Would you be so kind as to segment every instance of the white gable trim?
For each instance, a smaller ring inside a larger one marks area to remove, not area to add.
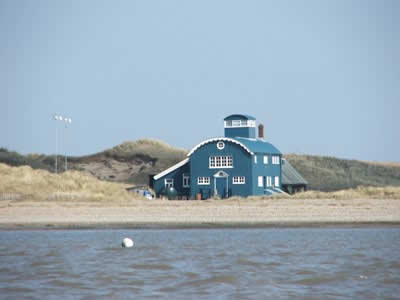
[[[220,178],[225,178],[229,176],[229,174],[228,174],[222,170],[219,171],[213,175],[213,177]]]
[[[177,169],[186,164],[189,160],[189,158],[186,158],[186,159],[180,162],[169,168],[158,174],[153,177],[156,181],[157,180],[166,175]]]
[[[254,153],[248,149],[245,145],[238,141],[234,139],[230,138],[222,137],[218,137],[220,138],[212,138],[204,141],[193,148],[192,149],[188,154],[187,156],[189,157],[198,149],[204,145],[210,143],[220,141],[225,141],[234,143],[239,145],[251,155],[254,155]]]

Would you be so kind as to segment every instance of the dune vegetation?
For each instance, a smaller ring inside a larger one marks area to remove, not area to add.
[[[126,176],[126,180],[122,180],[125,182],[137,184],[149,184],[149,176],[154,175],[174,165],[184,159],[185,159],[187,152],[186,150],[173,147],[161,141],[153,139],[140,139],[138,140],[125,142],[110,149],[105,150],[102,154],[107,158],[112,160],[129,164],[132,171]]]
[[[50,156],[35,154],[22,155],[14,151],[10,151],[6,148],[2,147],[0,150],[0,162],[12,166],[22,166],[26,165],[31,167],[34,169],[41,169],[50,170],[51,166],[46,162],[46,158],[50,158]]]
[[[313,190],[295,194],[293,196],[285,194],[270,196],[274,198],[311,199],[339,199],[343,200],[350,199],[400,199],[400,187],[392,186],[377,187],[369,186],[359,186],[353,189],[347,189],[330,192],[317,191]]]
[[[158,160],[165,161],[166,164],[174,164],[180,161],[184,158],[187,153],[186,150],[173,147],[168,144],[158,140],[152,139],[140,139],[135,141],[128,141],[118,145],[110,149],[104,151],[104,154],[116,158],[129,158],[133,156],[140,155],[146,155],[150,157],[155,158]]]
[[[185,150],[172,147],[165,143],[154,139],[142,139],[134,141],[125,142],[110,149],[93,154],[84,156],[68,157],[68,169],[77,170],[94,176],[103,180],[135,184],[149,184],[149,175],[154,175],[184,159],[187,153]],[[50,155],[32,154],[22,155],[14,151],[10,151],[5,148],[0,148],[0,163],[4,163],[11,166],[29,166],[35,169],[40,169],[47,170],[51,172],[55,172],[55,155]],[[64,155],[58,155],[58,168],[59,172],[65,172]]]
[[[33,169],[29,166],[11,167],[0,162],[0,200],[65,200],[72,201],[76,200],[117,201],[122,201],[134,199],[140,199],[140,197],[126,191],[127,184],[102,181],[90,175],[77,171],[69,171],[59,174],[51,173],[45,170]]]
[[[342,159],[331,157],[311,155],[303,155],[289,154],[284,156],[300,174],[307,180],[309,184],[307,188],[311,190],[323,191],[327,192],[332,191],[338,191],[346,189],[354,189],[365,186],[380,187],[400,186],[400,163],[381,163]]]

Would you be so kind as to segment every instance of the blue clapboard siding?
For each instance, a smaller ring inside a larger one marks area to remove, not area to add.
[[[214,187],[214,174],[221,170],[228,173],[228,187],[229,195],[235,195],[246,196],[251,194],[252,188],[251,163],[251,155],[238,145],[224,140],[225,147],[221,151],[217,147],[217,142],[208,143],[196,150],[190,157],[191,183],[191,196],[194,197],[197,193],[201,193],[201,190],[208,189],[213,193]],[[209,156],[232,156],[233,160],[233,168],[227,168],[209,169]],[[232,184],[232,176],[246,176],[245,184]],[[210,177],[210,185],[198,185],[198,176],[205,177]]]
[[[187,174],[190,175],[190,169],[189,162],[177,169],[156,180],[155,179],[153,184],[154,184],[153,188],[155,192],[157,197],[159,197],[161,193],[165,186],[165,179],[173,179],[174,181],[174,187],[177,191],[179,196],[185,196],[189,195],[190,191],[190,188],[187,188],[183,187],[183,174]]]
[[[267,153],[254,153],[257,157],[257,163],[254,162],[254,156],[252,162],[252,175],[254,179],[253,189],[252,193],[253,195],[272,194],[267,190],[274,190],[272,186],[270,187],[266,187],[266,177],[270,176],[272,185],[274,185],[275,181],[274,177],[277,176],[279,177],[279,187],[281,187],[281,164],[278,165],[272,164],[272,156],[279,156],[281,162],[281,155],[276,153],[271,154]],[[258,179],[259,175],[263,177],[263,187],[258,187]],[[264,155],[268,156],[268,164],[264,164]]]

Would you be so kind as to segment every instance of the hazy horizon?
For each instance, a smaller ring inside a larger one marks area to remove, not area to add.
[[[223,118],[233,113],[249,114],[265,125],[265,138],[284,153],[309,154],[370,161],[385,161],[400,162],[400,117],[400,1],[371,1],[211,1],[194,2],[178,1],[23,1],[0,0],[0,102],[0,146],[23,153],[55,154],[56,121],[51,118],[56,113],[72,118],[72,125],[65,130],[60,121],[58,152],[74,156],[96,153],[126,141],[132,141],[142,138],[153,138],[187,150],[208,138],[223,135]]]

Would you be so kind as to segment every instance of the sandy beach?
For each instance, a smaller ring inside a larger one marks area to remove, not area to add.
[[[0,227],[4,229],[11,228],[74,228],[97,227],[203,227],[236,226],[305,226],[331,224],[360,224],[400,224],[400,200],[386,199],[365,199],[351,200],[317,199],[304,200],[294,199],[276,199],[244,200],[235,200],[179,201],[157,200],[140,200],[117,202],[106,202],[52,201],[0,201]]]

